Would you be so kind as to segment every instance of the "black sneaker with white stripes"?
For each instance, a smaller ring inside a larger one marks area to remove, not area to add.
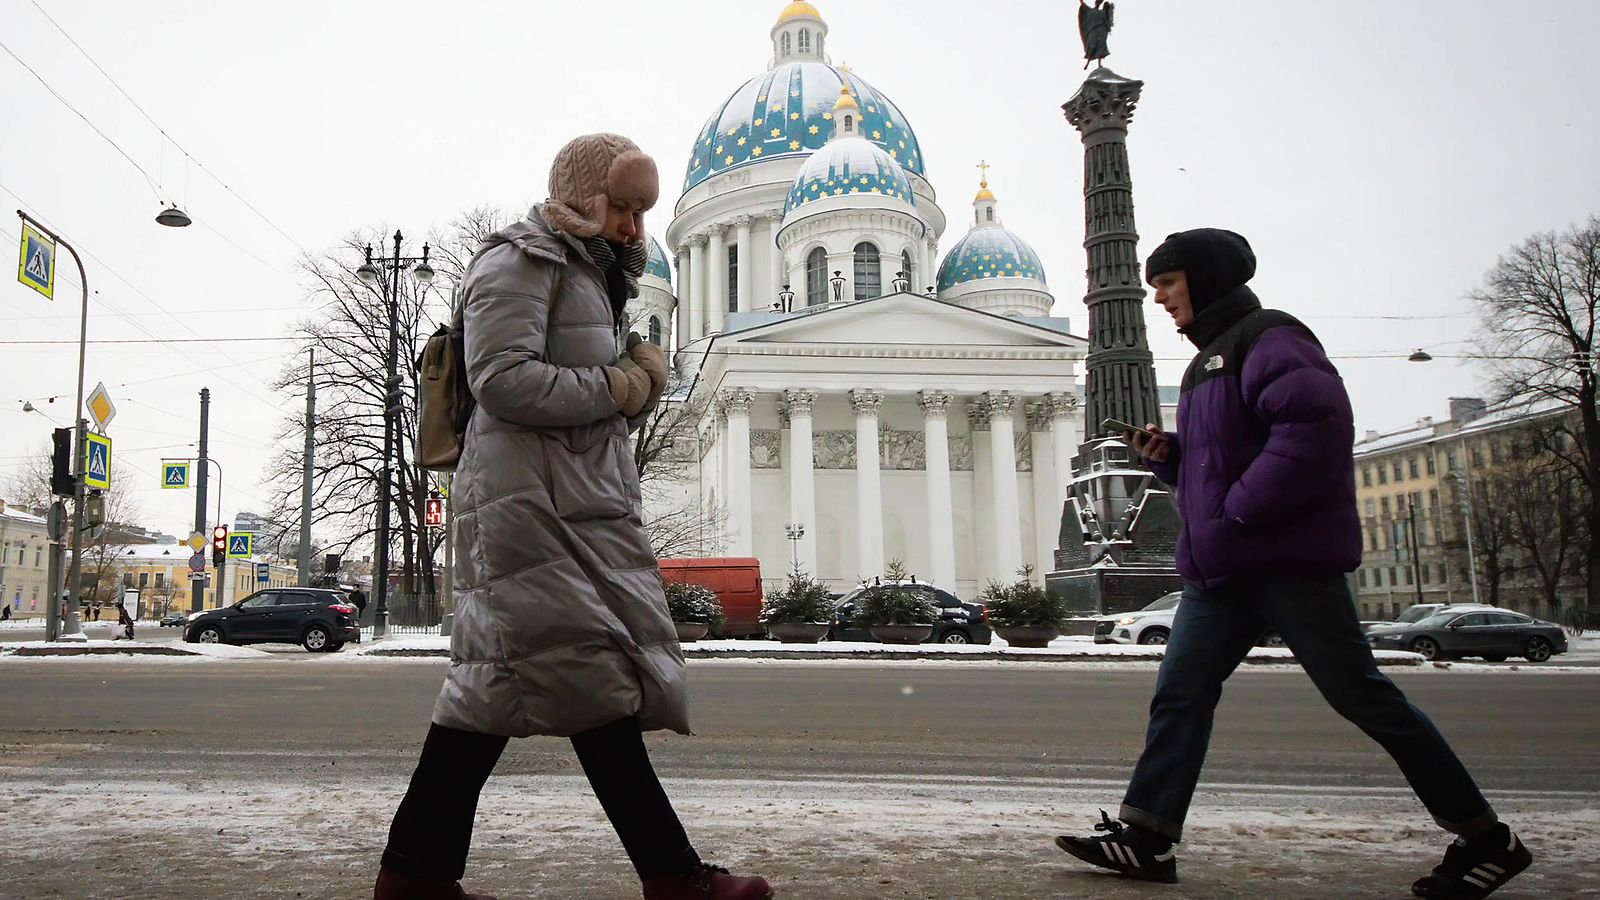
[[[1470,839],[1460,837],[1447,848],[1442,862],[1427,876],[1414,883],[1413,892],[1415,896],[1435,900],[1474,900],[1485,897],[1531,865],[1532,855],[1506,824],[1500,823],[1488,832]]]
[[[1082,838],[1060,835],[1055,842],[1058,847],[1081,860],[1141,880],[1164,883],[1177,883],[1175,851],[1172,841],[1152,831],[1113,820],[1101,809],[1102,821],[1094,825],[1094,830],[1105,834]]]

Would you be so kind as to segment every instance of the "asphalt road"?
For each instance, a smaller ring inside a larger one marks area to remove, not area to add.
[[[652,753],[705,854],[777,875],[791,897],[1143,896],[1134,886],[1079,870],[1047,842],[1059,829],[1082,831],[1098,806],[1113,810],[1140,742],[1154,671],[1051,665],[797,664],[699,662],[691,665],[695,737],[651,736]],[[361,896],[421,739],[444,666],[435,660],[378,661],[304,656],[301,661],[193,662],[6,661],[0,669],[0,844],[29,850],[0,855],[0,883],[28,889],[18,896],[277,896]],[[1383,753],[1327,708],[1299,672],[1249,672],[1229,682],[1185,850],[1184,883],[1166,897],[1307,897],[1396,896],[1434,861],[1443,844]],[[1600,896],[1591,854],[1600,826],[1600,679],[1586,674],[1397,672],[1395,678],[1451,739],[1496,804],[1544,854],[1542,865],[1502,897]],[[515,896],[638,896],[563,740],[513,741],[485,798],[473,859],[477,884]],[[538,881],[554,867],[589,872],[597,881]],[[110,879],[73,880],[86,852]],[[289,882],[258,881],[263,854]],[[261,829],[292,833],[288,841],[263,839]],[[238,881],[216,881],[247,859]]]

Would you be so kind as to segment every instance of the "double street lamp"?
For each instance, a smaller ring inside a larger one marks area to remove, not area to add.
[[[429,264],[429,245],[425,243],[420,258],[401,255],[402,235],[398,229],[393,236],[393,255],[374,257],[371,244],[366,246],[365,261],[354,273],[367,287],[378,287],[383,293],[387,308],[388,332],[384,402],[384,436],[379,493],[373,588],[375,602],[374,637],[383,637],[387,631],[388,610],[387,599],[390,533],[390,509],[392,501],[392,458],[404,400],[398,373],[398,302],[401,272],[409,266],[415,280],[425,288],[433,279],[435,273]]]

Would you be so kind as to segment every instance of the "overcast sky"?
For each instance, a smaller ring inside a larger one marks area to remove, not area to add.
[[[548,159],[572,135],[601,129],[627,133],[660,161],[665,192],[647,227],[665,231],[697,128],[731,91],[764,68],[780,0],[710,3],[281,2],[268,5],[165,0],[39,3],[180,144],[271,223],[189,163],[28,0],[0,0],[0,40],[148,172],[158,188],[12,57],[0,51],[0,201],[41,216],[85,252],[91,289],[90,339],[281,336],[307,307],[295,260],[361,227],[398,227],[419,238],[469,207],[541,200]],[[1302,317],[1319,333],[1349,383],[1360,428],[1390,429],[1446,410],[1446,398],[1482,390],[1471,367],[1445,357],[1423,366],[1392,357],[1423,346],[1442,358],[1459,352],[1477,325],[1463,299],[1501,252],[1534,231],[1562,228],[1600,209],[1600,105],[1595,102],[1600,5],[1588,0],[1519,3],[1479,1],[1121,0],[1110,67],[1147,83],[1129,140],[1142,255],[1170,231],[1211,224],[1246,234],[1261,259],[1255,286],[1265,301]],[[1040,252],[1061,314],[1084,333],[1080,141],[1059,110],[1084,78],[1073,1],[817,0],[830,26],[829,52],[895,101],[920,136],[930,177],[951,224],[941,250],[964,230],[980,159],[988,159],[1002,218]],[[192,454],[200,387],[213,389],[212,453],[225,467],[224,517],[266,507],[262,477],[272,434],[304,401],[270,391],[290,343],[91,344],[87,382],[105,381],[117,403],[115,476],[136,479],[146,525],[181,534],[193,523],[193,494],[158,490],[159,458]],[[23,401],[68,424],[76,371],[76,346],[0,344],[0,474],[46,440],[51,424]],[[0,279],[1,341],[76,339],[77,278],[65,261],[53,305],[12,279]],[[1190,352],[1156,306],[1146,307],[1162,382],[1175,383]],[[179,231],[154,225],[158,192],[188,209],[197,224]],[[18,221],[7,212],[0,235],[14,248]]]

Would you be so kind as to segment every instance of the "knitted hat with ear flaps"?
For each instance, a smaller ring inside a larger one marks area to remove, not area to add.
[[[1184,271],[1193,312],[1198,314],[1215,301],[1249,281],[1255,273],[1256,258],[1247,240],[1237,233],[1222,229],[1203,228],[1171,234],[1147,259],[1145,277],[1147,284],[1157,275],[1177,270]]]
[[[597,133],[576,137],[560,150],[552,164],[549,177],[549,198],[544,205],[544,216],[550,224],[575,237],[586,238],[598,235],[604,227],[604,221],[593,219],[591,210],[597,197],[606,197],[613,201],[637,203],[647,210],[655,204],[659,193],[659,178],[654,160],[643,152],[630,140],[617,134]]]

